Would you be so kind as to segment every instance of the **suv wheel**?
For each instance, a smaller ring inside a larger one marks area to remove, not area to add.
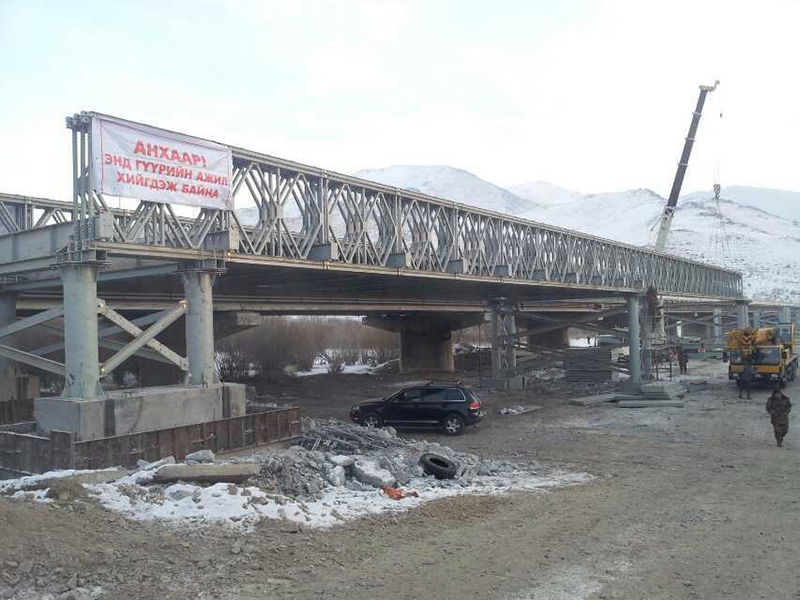
[[[464,432],[465,424],[463,417],[456,413],[450,413],[445,418],[442,424],[445,435],[455,436],[460,435]]]
[[[378,428],[382,427],[382,419],[377,414],[373,413],[369,413],[362,418],[361,422],[364,427],[373,428]]]

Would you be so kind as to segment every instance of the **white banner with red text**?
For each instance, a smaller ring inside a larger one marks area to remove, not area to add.
[[[137,198],[142,200],[162,203],[181,204],[214,209],[230,210],[234,208],[231,190],[232,168],[232,153],[229,147],[209,141],[136,123],[104,116],[92,115],[92,148],[93,186],[99,193],[113,196]]]

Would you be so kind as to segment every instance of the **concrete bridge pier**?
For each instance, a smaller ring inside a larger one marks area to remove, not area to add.
[[[722,309],[716,306],[713,310],[712,314],[713,344],[719,344],[723,342]]]
[[[365,325],[399,333],[400,337],[400,373],[436,371],[451,372],[455,370],[452,342],[452,332],[479,324],[482,318],[481,314],[453,315],[417,314],[415,315],[389,315],[378,317],[366,317],[362,320]]]
[[[187,357],[189,365],[189,384],[207,386],[217,382],[214,353],[213,299],[212,288],[217,271],[189,268],[181,273],[186,299],[186,339]]]
[[[632,386],[638,386],[642,383],[641,368],[639,312],[640,305],[640,298],[634,294],[628,297],[628,319],[629,341],[629,358],[630,382]]]
[[[10,325],[16,320],[16,294],[0,294],[0,329]],[[8,375],[13,375],[13,362],[0,356],[0,385],[7,383],[5,379]],[[8,339],[0,339],[0,344],[9,345]],[[0,402],[4,399],[0,396]]]
[[[97,281],[101,264],[93,262],[66,262],[59,266],[59,273],[63,284],[64,312],[65,368],[66,373],[63,397],[79,399],[99,398],[103,396],[99,373],[98,319]]]
[[[749,327],[748,303],[745,301],[737,301],[736,305],[737,315],[737,329],[745,329]],[[759,311],[754,311],[753,325],[757,327],[760,322],[760,316]]]

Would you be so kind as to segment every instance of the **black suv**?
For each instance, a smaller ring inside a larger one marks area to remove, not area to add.
[[[350,416],[352,421],[368,427],[381,427],[385,425],[400,426],[432,426],[441,427],[446,435],[459,435],[463,433],[466,426],[477,424],[483,417],[480,400],[474,392],[460,382],[442,382],[432,381],[425,385],[405,388],[383,399],[363,402],[351,407]]]

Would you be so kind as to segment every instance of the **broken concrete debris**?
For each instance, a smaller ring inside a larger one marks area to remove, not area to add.
[[[261,471],[259,465],[239,464],[197,464],[193,465],[185,464],[164,465],[157,470],[153,477],[153,481],[160,483],[166,483],[182,481],[191,481],[205,483],[216,483],[221,482],[240,483],[259,475]]]
[[[245,457],[192,465],[184,464],[147,464],[112,483],[96,483],[80,486],[82,494],[70,501],[78,502],[95,499],[108,509],[121,512],[136,520],[164,520],[187,523],[220,522],[247,527],[263,519],[284,519],[299,526],[328,527],[347,519],[417,506],[420,502],[462,494],[495,494],[517,489],[537,489],[582,483],[590,477],[585,474],[557,472],[538,474],[538,465],[529,461],[523,466],[506,460],[483,459],[473,454],[459,452],[438,443],[399,438],[393,430],[372,430],[337,421],[315,422],[315,436],[304,441],[320,447],[328,434],[347,443],[344,450],[333,452],[308,449],[300,445],[285,449],[263,448]],[[48,501],[44,491],[23,492],[24,479],[0,482],[0,493],[36,501]],[[428,475],[420,464],[422,455],[436,456],[448,470],[449,480]],[[35,494],[30,498],[23,498],[20,494]]]
[[[190,454],[185,457],[185,462],[190,465],[196,463],[209,463],[214,462],[215,458],[214,452],[208,449],[204,449]]]

